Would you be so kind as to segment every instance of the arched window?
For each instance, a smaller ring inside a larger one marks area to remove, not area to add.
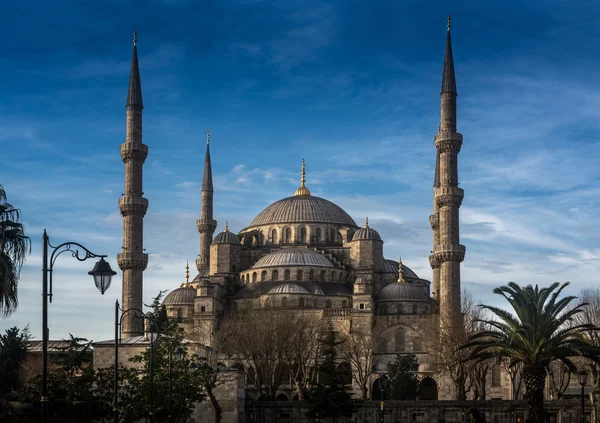
[[[316,299],[317,298],[313,299],[313,308],[317,308],[318,304],[318,300]]]
[[[288,299],[287,297],[283,297],[282,300],[282,308],[287,308],[288,306]]]
[[[417,314],[418,310],[418,308],[416,304],[412,306],[412,312],[413,314]]]
[[[177,311],[177,316],[178,318],[182,318],[183,316],[183,310],[180,308],[178,308]]]
[[[257,276],[258,278],[257,272],[253,272],[252,277],[252,281],[253,283],[257,282]]]
[[[300,298],[299,301],[299,306],[300,308],[304,308],[305,306],[305,300],[304,298]]]
[[[298,270],[296,275],[296,279],[299,281],[303,280],[303,274],[302,270]]]
[[[335,241],[335,229],[331,228],[333,229],[330,229],[330,235],[329,240],[331,244],[332,242],[332,245]]]
[[[266,272],[265,270],[261,272],[261,281],[265,281],[267,277],[267,270]]]
[[[332,271],[331,274],[331,281],[334,282],[335,282],[335,275],[336,275],[334,271]]]
[[[423,350],[421,338],[415,338],[413,341],[413,352],[419,352]]]
[[[289,227],[285,229],[285,243],[291,243],[292,241],[291,229]]]
[[[273,244],[277,244],[278,240],[277,239],[277,230],[275,229],[274,228],[271,232],[271,239]]]
[[[341,272],[339,275],[339,282],[342,283],[343,281],[343,275]]]
[[[493,387],[497,387],[501,386],[501,375],[500,368],[497,366],[493,366],[492,369],[491,379],[491,383]]]
[[[313,269],[312,268],[309,272],[309,279],[310,281],[314,281],[315,279],[315,273]]]
[[[265,232],[261,231],[259,233],[259,243],[260,245],[264,245],[265,243],[265,238],[264,233]]]
[[[325,281],[326,273],[326,271],[324,270],[322,270],[320,275],[320,279],[323,283]]]
[[[342,302],[342,308],[347,308],[347,302],[348,301],[344,300]]]
[[[273,269],[272,274],[271,280],[275,281],[280,279],[279,278],[278,270],[274,270]]]
[[[336,235],[336,244],[340,244],[341,246],[342,242],[342,238],[343,240],[341,233],[338,232]]]
[[[300,231],[300,239],[301,243],[306,243],[307,241],[307,232],[306,227],[302,227]]]
[[[395,344],[395,352],[404,352],[405,350],[405,331],[402,329],[397,329],[395,333],[395,338],[394,336]]]
[[[332,301],[328,299],[329,300],[326,300],[325,304],[325,308],[332,308]]]
[[[317,228],[315,232],[315,237],[316,241],[321,241],[321,228]]]
[[[286,269],[284,272],[284,280],[290,280],[290,271]]]

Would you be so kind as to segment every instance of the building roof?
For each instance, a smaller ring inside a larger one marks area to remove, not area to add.
[[[255,269],[267,267],[300,266],[327,267],[334,267],[334,265],[323,255],[313,250],[305,248],[284,248],[271,253],[264,256],[257,261],[252,268]]]
[[[196,289],[189,287],[181,287],[172,291],[166,295],[163,301],[163,305],[193,305],[196,294]]]
[[[69,347],[71,343],[67,340],[48,340],[48,352],[65,352]],[[32,352],[37,353],[37,352],[41,353],[43,340],[28,340],[27,343],[27,352],[30,353]],[[85,345],[81,345],[80,349],[84,349]]]
[[[384,273],[394,273],[398,276],[398,262],[394,260],[389,259],[385,259],[383,269]],[[415,279],[419,279],[416,273],[409,268],[403,264],[402,266],[403,276],[404,278]]]
[[[384,287],[377,295],[375,299],[377,301],[417,301],[428,302],[429,300],[428,290],[427,289],[409,282],[394,282]]]
[[[212,242],[214,244],[240,244],[240,240],[237,235],[232,232],[230,232],[228,228],[228,224],[226,221],[226,225],[224,231],[220,233],[215,236]]]
[[[210,273],[209,270],[206,270],[196,275],[192,281],[192,283],[194,283],[198,282],[202,279],[208,278],[210,277]]]
[[[332,296],[353,296],[351,291],[344,283],[305,281],[296,281],[289,283],[303,288],[305,292],[295,292],[306,294]],[[270,291],[280,286],[288,284],[286,283],[282,284],[281,282],[267,281],[263,281],[242,286],[230,297],[234,299],[251,298],[256,298],[265,295],[274,294]]]
[[[319,197],[308,195],[296,195],[278,201],[272,204],[258,214],[251,223],[248,228],[273,224],[298,223],[324,223],[344,226],[357,227],[353,219],[341,208],[335,204],[325,199]]]
[[[283,284],[277,285],[269,290],[267,294],[308,294],[309,292],[303,287],[295,283],[288,282]]]
[[[353,236],[352,241],[363,240],[381,240],[379,233],[375,230],[369,227],[365,227],[357,231]]]

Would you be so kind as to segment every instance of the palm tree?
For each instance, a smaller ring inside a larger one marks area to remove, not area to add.
[[[20,210],[15,208],[7,202],[6,192],[1,184],[0,186],[0,314],[7,316],[13,313],[18,305],[17,289],[20,272],[26,256],[31,250],[31,245],[29,237],[25,236],[23,225],[19,223],[20,215]]]
[[[546,288],[527,286],[522,288],[516,283],[510,282],[505,286],[496,288],[493,292],[503,296],[509,303],[515,314],[499,308],[485,305],[480,306],[490,311],[495,315],[495,319],[482,321],[489,328],[471,336],[461,348],[472,348],[471,360],[480,361],[490,359],[502,360],[507,359],[511,366],[522,365],[523,379],[526,388],[525,397],[528,403],[528,421],[544,422],[544,399],[543,394],[547,369],[553,361],[560,361],[572,371],[578,371],[572,358],[581,357],[600,363],[600,348],[591,344],[588,337],[590,333],[600,329],[590,323],[578,323],[572,318],[582,312],[584,304],[568,307],[576,297],[568,296],[559,299],[560,294],[569,283],[560,284],[557,282]]]

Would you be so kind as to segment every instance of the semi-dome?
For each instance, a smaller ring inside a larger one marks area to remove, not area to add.
[[[369,227],[368,220],[368,216],[365,223],[365,227],[358,230],[353,236],[352,241],[363,240],[382,240],[378,232],[372,228]]]
[[[225,228],[223,232],[220,233],[215,236],[212,242],[214,244],[240,244],[240,241],[236,234],[233,233],[229,231],[228,226],[228,222],[226,222]]]
[[[297,284],[293,283],[285,283],[276,286],[272,288],[268,291],[268,294],[309,294],[309,292],[303,287]]]
[[[394,260],[389,259],[385,259],[383,265],[383,273],[394,273],[398,276],[398,262]],[[419,279],[416,273],[409,268],[404,264],[402,265],[403,277],[406,278],[415,279]]]
[[[277,201],[269,206],[257,215],[251,223],[248,228],[274,224],[299,223],[321,223],[355,227],[357,226],[353,219],[341,208],[335,204],[325,199],[319,197],[308,195],[297,195]]]
[[[405,282],[394,282],[384,287],[376,296],[376,301],[420,301],[425,302],[429,301],[428,291],[422,287],[417,286],[411,283]]]
[[[334,265],[323,255],[313,250],[305,248],[287,248],[285,249],[280,249],[261,258],[254,264],[253,269],[268,267],[301,266],[324,267],[334,267]]]
[[[196,289],[189,287],[181,287],[174,290],[167,294],[163,300],[163,304],[167,306],[172,305],[193,305],[196,294]]]

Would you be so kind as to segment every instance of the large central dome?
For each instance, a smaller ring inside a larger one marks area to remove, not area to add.
[[[322,198],[309,195],[297,195],[283,199],[272,204],[265,209],[256,216],[249,226],[250,227],[260,226],[273,224],[296,223],[324,223],[357,227],[356,223],[343,209],[331,202]]]

